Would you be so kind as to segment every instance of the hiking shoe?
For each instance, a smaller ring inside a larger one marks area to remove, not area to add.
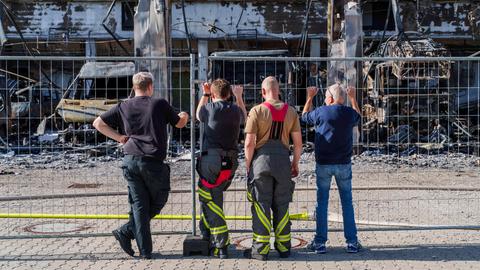
[[[349,253],[357,253],[363,248],[361,244],[357,242],[358,243],[348,243],[346,248],[346,252]]]
[[[327,251],[325,243],[317,243],[313,241],[307,246],[307,249],[316,253],[317,254],[325,254]]]
[[[134,251],[132,248],[132,246],[131,239],[127,238],[122,232],[118,230],[113,230],[112,233],[117,241],[118,241],[120,245],[124,252],[125,252],[130,256],[134,256]]]
[[[250,249],[246,249],[244,252],[244,257],[250,259],[254,259],[264,261],[266,261],[268,257],[268,255],[264,255],[253,253],[251,247]]]
[[[228,248],[226,247],[222,248],[213,248],[213,256],[222,259],[227,259],[228,257]]]

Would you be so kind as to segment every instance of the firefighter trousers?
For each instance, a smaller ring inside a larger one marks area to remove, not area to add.
[[[223,192],[227,190],[230,185],[235,172],[238,167],[237,154],[235,151],[230,157],[232,162],[231,175],[230,180],[226,181],[215,187],[204,186],[200,180],[198,186],[199,186],[198,193],[202,212],[199,226],[203,237],[209,239],[214,253],[219,249],[227,247],[229,244],[229,235],[224,213],[223,208]],[[209,150],[207,155],[202,156],[197,167],[200,175],[207,180],[212,179],[217,179],[222,169],[222,151]]]
[[[292,200],[295,184],[291,179],[291,163],[289,157],[289,151],[281,142],[272,140],[256,151],[254,156],[249,174],[247,197],[251,203],[253,236],[252,254],[256,254],[267,255],[270,250],[270,237],[272,230],[272,224],[275,237],[275,249],[280,252],[288,252],[291,248],[291,224],[289,214],[289,204]]]

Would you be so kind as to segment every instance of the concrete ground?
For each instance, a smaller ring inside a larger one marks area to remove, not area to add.
[[[313,234],[294,234],[296,247],[291,258],[281,260],[273,250],[268,262],[244,259],[241,251],[249,244],[248,234],[232,235],[232,240],[235,244],[230,247],[231,258],[223,260],[200,256],[190,257],[182,257],[182,243],[185,236],[179,235],[154,237],[154,246],[155,252],[153,260],[147,261],[132,258],[122,252],[113,237],[8,240],[0,240],[0,269],[183,269],[279,269],[381,269],[480,269],[480,233],[476,231],[397,231],[393,232],[360,232],[364,250],[357,254],[346,254],[343,248],[343,234],[336,232],[330,234],[329,250],[327,254],[319,255],[309,252],[305,248],[306,240],[310,240]]]
[[[330,233],[329,252],[323,256],[308,252],[305,248],[313,233],[294,233],[294,253],[290,259],[280,259],[274,250],[268,262],[251,261],[243,258],[241,251],[250,245],[250,234],[232,234],[231,259],[222,260],[205,257],[182,257],[182,245],[185,235],[154,235],[155,258],[150,261],[142,261],[125,255],[111,236],[81,238],[78,234],[95,235],[108,234],[125,221],[113,219],[94,219],[76,220],[62,219],[0,218],[0,269],[270,269],[480,269],[480,232],[476,230],[447,230],[361,231],[359,237],[365,247],[364,251],[355,255],[345,253],[341,219],[341,209],[337,190],[332,190],[330,200],[330,227],[336,230]],[[403,161],[395,157],[380,157],[354,158],[353,177],[355,215],[360,229],[382,228],[396,226],[476,226],[480,225],[480,198],[479,194],[480,162],[478,157],[451,156],[440,158],[435,156],[417,157]],[[0,159],[0,214],[70,214],[83,215],[125,214],[129,211],[126,194],[126,186],[121,173],[119,160],[102,161],[85,159],[71,162],[72,158],[58,157],[59,164],[53,163],[54,156],[40,160],[36,157],[25,156],[14,159]],[[192,211],[189,176],[189,162],[174,162],[172,166],[172,188],[178,193],[172,193],[162,214],[179,215],[190,215]],[[313,156],[305,155],[301,165],[301,176],[295,179],[297,186],[290,209],[291,214],[313,213],[315,208],[315,181]],[[244,170],[241,166],[234,182],[225,196],[225,215],[250,216],[250,204],[246,201]],[[190,220],[156,220],[151,224],[154,232],[188,232],[192,229]],[[249,231],[251,224],[249,220],[228,221],[229,229]],[[315,223],[311,221],[293,221],[293,229],[302,231],[314,229]],[[120,193],[107,196],[79,196],[96,193]],[[63,238],[34,239],[30,238],[53,235],[59,235]],[[29,196],[58,195],[54,198],[29,198],[31,197]],[[75,194],[79,197],[66,197]]]

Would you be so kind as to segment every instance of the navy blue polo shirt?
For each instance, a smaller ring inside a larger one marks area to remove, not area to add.
[[[347,164],[351,163],[351,158],[353,146],[353,129],[358,123],[360,119],[360,115],[350,107],[339,105],[331,105],[318,107],[314,110],[302,116],[302,121],[307,124],[315,126],[315,154],[316,162],[321,165],[343,164]]]

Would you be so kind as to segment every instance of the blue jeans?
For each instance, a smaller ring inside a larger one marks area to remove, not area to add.
[[[316,224],[316,234],[314,240],[316,244],[323,244],[328,240],[327,236],[328,232],[328,210],[329,194],[332,176],[334,176],[336,181],[340,196],[342,208],[344,230],[344,234],[347,243],[357,243],[357,230],[355,222],[353,205],[352,200],[352,169],[351,164],[325,165],[322,165],[316,164],[317,188]]]

